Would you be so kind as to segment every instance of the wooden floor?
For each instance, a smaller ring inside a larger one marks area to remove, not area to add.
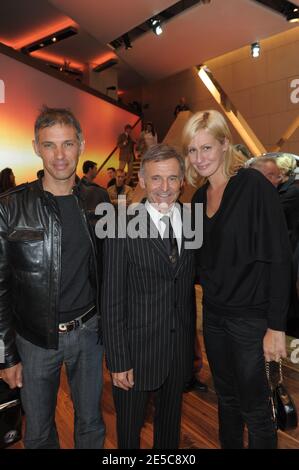
[[[197,325],[198,337],[201,347],[203,365],[199,378],[208,385],[209,389],[207,393],[195,391],[184,394],[182,415],[181,438],[180,447],[184,449],[219,449],[218,436],[217,411],[217,401],[202,339],[201,301],[202,295],[200,286],[196,286],[197,312]],[[61,448],[68,449],[73,448],[73,409],[65,373],[63,369],[61,376],[61,385],[59,390],[56,420],[60,441]],[[115,421],[115,414],[111,389],[110,375],[105,368],[104,373],[104,386],[102,400],[103,415],[106,426],[106,432],[105,449],[117,449]],[[299,413],[299,364],[293,364],[290,360],[291,349],[289,344],[292,339],[288,338],[288,357],[284,362],[283,372],[285,384],[294,401]],[[278,445],[280,449],[299,449],[299,426],[296,429],[288,432],[279,432],[279,438]],[[150,404],[141,436],[141,447],[145,449],[152,448],[152,411]],[[23,448],[22,440],[9,448]]]
[[[190,392],[184,395],[182,421],[181,442],[180,447],[186,449],[214,449],[219,448],[217,436],[217,402],[206,357],[203,350],[203,368],[200,375],[201,380],[207,383],[209,387],[208,393],[198,392]],[[73,448],[73,411],[68,387],[64,370],[61,377],[61,386],[59,392],[56,420],[60,439],[61,447],[66,449]],[[116,449],[115,415],[111,391],[111,387],[110,378],[108,373],[105,369],[104,376],[104,388],[102,400],[102,405],[104,418],[106,425],[106,435],[105,448],[110,449]],[[287,365],[284,369],[285,383],[293,397],[299,411],[299,376],[298,369],[291,365]],[[284,449],[299,449],[299,428],[287,433],[279,432],[279,448]],[[147,414],[148,415],[142,432],[141,443],[142,448],[152,448],[152,414],[150,408]],[[23,448],[22,442],[18,442],[10,448]]]

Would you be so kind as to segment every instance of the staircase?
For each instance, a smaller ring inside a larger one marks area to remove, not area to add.
[[[140,160],[134,160],[133,167],[133,171],[131,180],[133,184],[132,187],[135,188],[137,186],[138,182],[138,173],[140,169]]]

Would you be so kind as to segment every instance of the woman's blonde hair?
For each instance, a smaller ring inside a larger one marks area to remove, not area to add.
[[[186,178],[188,182],[194,186],[201,186],[207,181],[207,177],[200,177],[191,164],[188,155],[188,148],[192,140],[201,129],[205,129],[216,139],[222,144],[227,140],[228,146],[224,158],[224,173],[228,178],[234,175],[239,168],[244,166],[246,159],[235,150],[232,144],[232,136],[226,121],[222,115],[222,114],[215,110],[205,110],[207,111],[196,112],[187,122],[183,130],[182,139],[183,153],[186,158]]]
[[[276,158],[276,163],[279,168],[286,176],[290,176],[294,174],[297,165],[297,161],[296,160],[292,155],[282,154],[282,155]]]

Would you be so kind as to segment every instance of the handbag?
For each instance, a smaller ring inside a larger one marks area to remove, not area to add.
[[[274,361],[266,362],[266,373],[269,385],[270,395],[269,400],[272,414],[272,418],[275,424],[276,428],[284,431],[296,428],[298,423],[297,412],[295,405],[283,382],[282,367],[282,362],[280,359],[279,363],[275,363]],[[275,370],[278,366],[278,377],[274,381]]]
[[[14,389],[10,389],[8,385],[4,381],[0,379],[0,448],[6,447],[18,441],[22,438],[22,434],[21,430],[22,424],[22,414],[20,396],[20,392],[19,388]]]

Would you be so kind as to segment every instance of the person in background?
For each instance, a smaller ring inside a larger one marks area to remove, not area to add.
[[[97,238],[85,204],[86,188],[75,174],[79,158],[84,149],[84,142],[80,124],[69,109],[44,107],[36,119],[33,146],[36,153],[43,163],[44,175],[37,180],[17,187],[8,194],[0,197],[0,334],[5,344],[5,363],[1,363],[2,379],[12,388],[21,387],[21,398],[26,418],[24,441],[26,449],[50,449],[59,448],[59,441],[55,422],[55,410],[62,366],[65,365],[74,408],[74,440],[76,449],[102,449],[105,434],[100,405],[102,385],[102,367],[103,347],[100,340],[100,299],[102,255],[102,242]]]
[[[180,111],[186,111],[190,110],[189,106],[186,104],[186,100],[185,97],[181,97],[179,102],[176,106],[174,111],[174,115],[176,118]]]
[[[199,187],[192,200],[193,212],[203,209],[203,245],[196,253],[196,261],[199,279],[203,290],[203,329],[206,351],[218,399],[219,435],[221,447],[227,449],[241,449],[244,445],[243,435],[245,423],[248,430],[248,446],[252,449],[268,449],[277,447],[277,436],[269,404],[269,388],[265,368],[265,361],[279,361],[281,357],[286,357],[285,336],[286,319],[289,305],[291,266],[290,250],[285,220],[276,190],[257,170],[242,168],[245,160],[233,148],[230,130],[222,114],[214,109],[195,113],[186,123],[183,133],[183,146],[186,157],[187,176],[188,182]]]
[[[287,325],[287,334],[294,337],[299,338],[299,298],[298,281],[299,259],[299,187],[296,183],[295,178],[295,170],[297,165],[297,161],[292,155],[286,154],[279,155],[276,159],[277,164],[281,172],[281,183],[278,187],[278,192],[285,216],[293,255],[293,269],[291,302]]]
[[[133,196],[133,189],[129,186],[125,184],[126,175],[123,170],[118,169],[116,172],[116,181],[115,185],[109,187],[107,191],[112,204],[118,206],[116,205],[124,202],[127,206],[131,204]]]
[[[299,304],[297,292],[298,254],[297,247],[299,247],[299,188],[295,183],[295,179],[292,174],[296,166],[296,160],[291,156],[285,155],[280,157],[268,156],[257,157],[248,161],[245,166],[256,169],[262,173],[278,190],[286,220],[293,253],[293,274],[291,296],[290,306],[287,318],[287,326],[286,333],[291,336],[299,337]],[[279,166],[279,158],[284,166],[283,171]]]
[[[117,142],[119,149],[119,169],[125,170],[126,165],[128,166],[127,177],[127,184],[130,182],[133,170],[134,154],[134,150],[135,142],[132,138],[131,133],[132,135],[132,126],[129,124],[127,124],[124,129],[124,132],[119,135]]]
[[[276,189],[281,182],[281,173],[276,161],[276,158],[272,157],[263,156],[257,157],[249,159],[245,164],[245,168],[253,168],[259,171],[272,183]]]
[[[296,287],[296,291],[298,303],[299,305],[299,242],[295,251],[294,258],[294,265],[295,275]],[[299,326],[298,328],[298,332],[297,339],[299,336]],[[297,313],[298,315],[298,310]]]
[[[236,151],[240,153],[240,155],[245,157],[247,159],[251,159],[253,157],[251,153],[247,147],[243,144],[235,144],[234,147]]]
[[[41,169],[39,170],[38,170],[36,174],[38,180],[39,179],[40,179],[44,177],[44,171],[45,170]]]
[[[97,163],[89,160],[84,161],[82,168],[83,174],[83,176],[82,181],[85,182],[92,183],[93,181],[96,177],[98,172],[97,167]]]
[[[107,169],[107,173],[108,179],[107,188],[111,186],[115,185],[116,181],[116,171],[114,167],[110,167]]]
[[[146,151],[152,146],[157,144],[157,134],[155,130],[152,122],[148,122],[146,123],[145,123],[144,127],[140,135],[136,145],[136,149],[138,152],[140,159]]]
[[[299,240],[299,186],[296,184],[295,179],[296,159],[291,155],[285,155],[277,156],[276,161],[281,173],[281,181],[278,187],[278,191],[286,219],[292,250],[295,251]]]
[[[98,174],[97,165],[95,162],[88,160],[84,162],[82,168],[83,172],[83,176],[80,183],[84,186],[86,191],[85,196],[85,203],[86,209],[90,215],[90,217],[93,221],[94,226],[99,218],[95,214],[95,210],[97,205],[103,202],[110,202],[110,200],[106,189],[95,183],[94,180]]]
[[[16,186],[14,173],[13,172],[11,168],[5,168],[1,171],[0,176],[0,193],[3,193],[15,187]]]

